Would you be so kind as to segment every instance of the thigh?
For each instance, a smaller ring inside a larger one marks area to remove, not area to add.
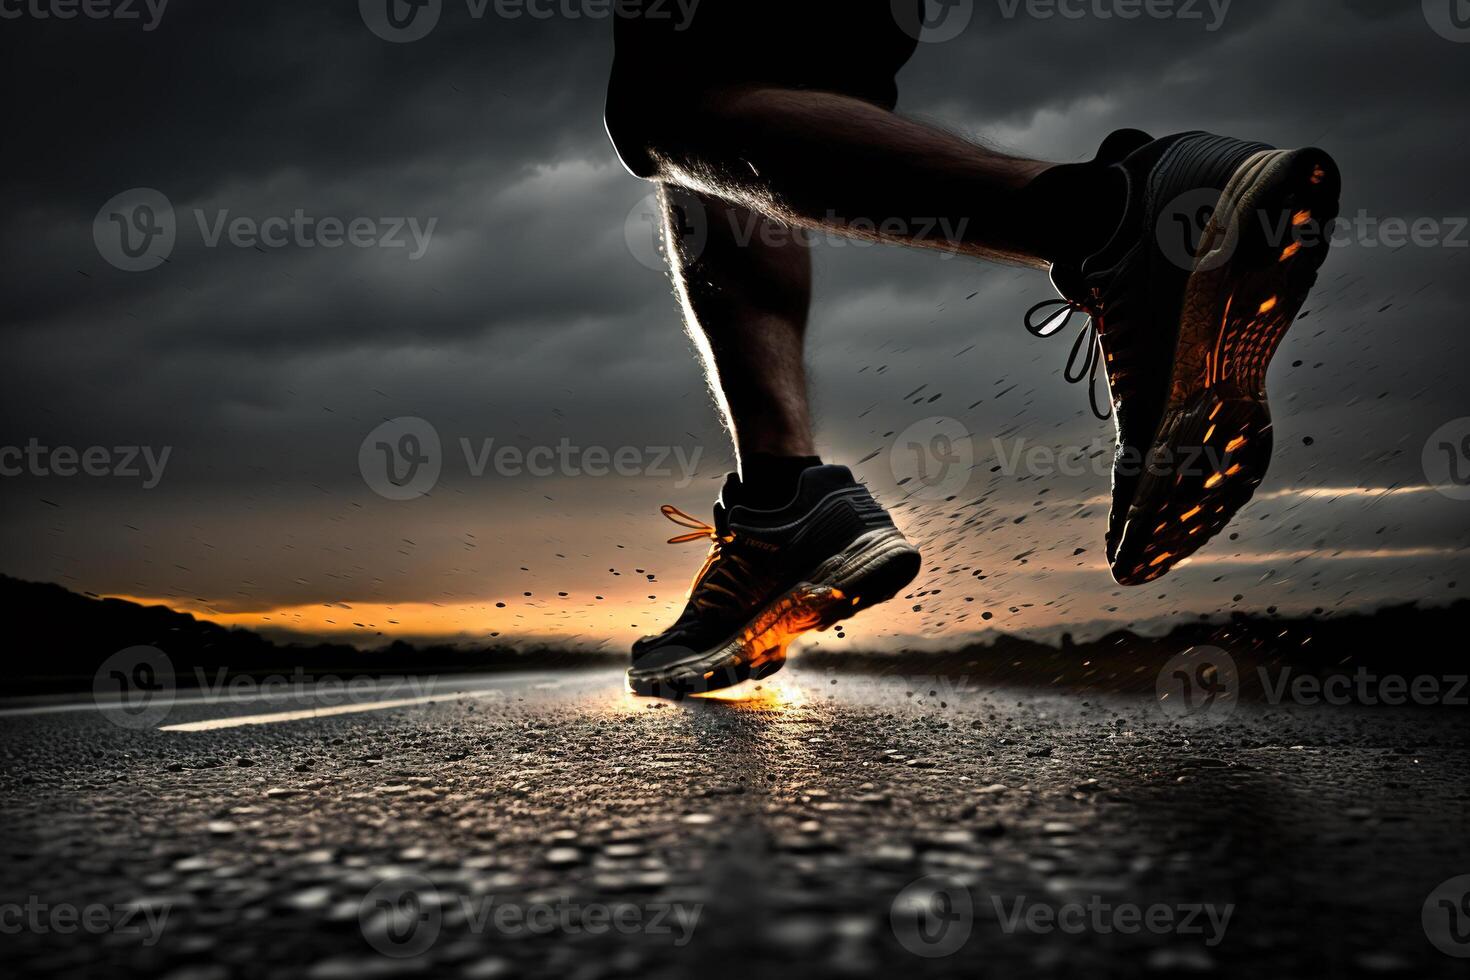
[[[734,85],[766,85],[833,92],[858,98],[891,110],[899,99],[896,74],[913,54],[918,42],[902,16],[904,4],[922,5],[923,0],[704,0],[682,7],[672,1],[638,0],[615,19],[615,57],[607,104],[607,129],[623,162],[635,175],[647,177],[653,172],[643,142],[653,118],[690,110],[705,92]]]
[[[917,45],[907,7],[921,9],[923,0],[703,0],[689,4],[687,16],[674,1],[644,0],[615,21],[616,59],[620,70],[651,75],[673,87],[701,89],[734,83],[771,84],[820,89],[858,96],[884,96],[880,101],[893,102],[894,75],[910,59]]]

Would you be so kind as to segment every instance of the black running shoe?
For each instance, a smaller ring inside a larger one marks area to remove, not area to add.
[[[1065,376],[1094,386],[1100,366],[1105,369],[1118,436],[1106,547],[1112,575],[1123,586],[1153,582],[1220,532],[1251,497],[1267,471],[1274,439],[1265,382],[1268,365],[1314,284],[1331,244],[1326,231],[1337,216],[1341,179],[1332,158],[1319,149],[1287,150],[1196,132],[1154,140],[1133,130],[1110,136],[1112,146],[1135,145],[1116,165],[1128,180],[1128,209],[1111,242],[1077,268],[1053,266],[1052,280],[1064,299],[1040,304],[1027,314],[1027,328],[1040,337],[1055,334],[1079,311],[1090,317],[1075,343]],[[1108,418],[1093,396],[1094,412]]]
[[[803,471],[794,501],[779,510],[756,510],[740,505],[741,483],[733,473],[727,480],[711,526],[667,505],[662,513],[691,532],[671,539],[670,543],[711,541],[712,549],[692,586],[688,602],[678,621],[664,633],[637,641],[627,682],[635,694],[676,698],[714,690],[775,673],[784,664],[788,642],[811,629],[825,629],[897,594],[919,574],[920,557],[885,512],[846,467],[826,465]]]

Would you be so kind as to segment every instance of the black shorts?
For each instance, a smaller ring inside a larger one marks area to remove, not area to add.
[[[833,92],[859,98],[891,110],[899,98],[895,76],[916,50],[922,0],[685,0],[618,0],[622,12],[615,19],[615,54],[606,112],[607,130],[622,161],[636,176],[647,177],[654,171],[645,148],[654,118],[688,110],[708,90],[735,85],[769,85]]]

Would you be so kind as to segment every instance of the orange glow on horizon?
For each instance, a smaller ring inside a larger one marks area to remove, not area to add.
[[[511,636],[536,632],[517,619],[518,610],[497,608],[493,601],[474,603],[313,603],[254,611],[229,612],[205,603],[117,594],[107,596],[146,606],[163,606],[223,626],[250,629],[282,629],[309,634],[361,633],[366,640],[380,633],[387,639],[397,635],[450,638],[468,636],[493,640],[492,634]],[[562,621],[562,627],[594,626],[591,615],[583,625],[571,619]]]

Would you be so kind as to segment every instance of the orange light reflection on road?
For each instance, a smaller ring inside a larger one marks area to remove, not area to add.
[[[694,695],[691,698],[703,701],[715,701],[735,704],[754,709],[770,709],[799,706],[807,701],[807,696],[801,685],[790,677],[777,676],[757,682],[748,681],[731,688]]]

